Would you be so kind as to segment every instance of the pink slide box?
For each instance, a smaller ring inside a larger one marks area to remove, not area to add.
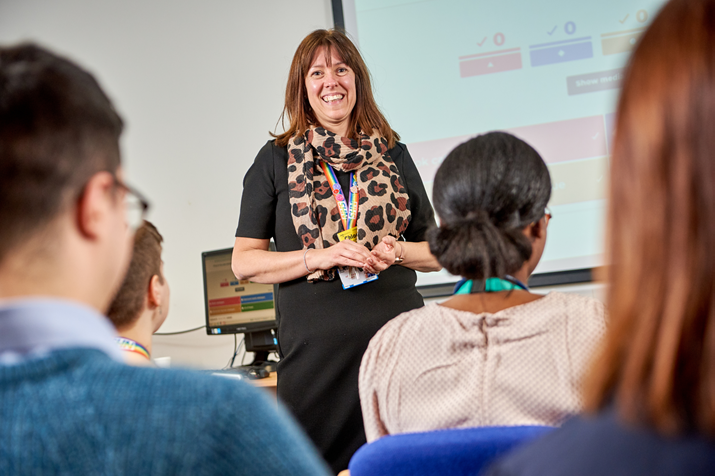
[[[603,156],[608,155],[606,142],[604,120],[602,115],[588,117],[509,129],[507,131],[524,140],[537,150],[547,164],[571,160]]]
[[[517,52],[477,58],[460,61],[460,75],[462,78],[519,69],[522,69],[522,61],[521,52]]]
[[[209,300],[209,308],[220,306],[231,305],[241,305],[241,297],[233,297],[229,298],[217,299]]]
[[[584,158],[604,156],[608,155],[605,137],[604,116],[599,115],[588,117],[520,127],[505,130],[524,140],[537,150],[546,163],[553,163]],[[435,173],[444,157],[455,147],[469,139],[475,135],[465,135],[448,138],[407,144],[408,148],[424,181],[432,181]]]

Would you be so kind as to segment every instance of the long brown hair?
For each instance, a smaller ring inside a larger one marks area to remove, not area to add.
[[[315,54],[319,48],[324,47],[329,66],[333,48],[346,65],[354,71],[356,87],[356,101],[348,127],[348,136],[357,140],[361,130],[369,134],[375,129],[387,140],[389,148],[393,148],[400,135],[393,131],[374,100],[369,72],[358,50],[345,34],[339,30],[319,30],[312,31],[299,45],[293,58],[286,88],[285,105],[279,122],[283,122],[286,116],[290,123],[289,128],[281,134],[271,134],[276,140],[276,146],[285,147],[291,137],[302,134],[312,125],[318,125],[319,123],[309,104],[305,83],[306,78]]]
[[[612,268],[609,272],[608,302],[611,322],[605,344],[586,385],[586,407],[592,412],[614,402],[624,420],[650,426],[666,434],[694,429],[715,436],[715,134],[712,130],[715,124],[715,0],[672,0],[663,8],[643,36],[628,66],[618,110],[616,135],[612,159],[608,246]]]

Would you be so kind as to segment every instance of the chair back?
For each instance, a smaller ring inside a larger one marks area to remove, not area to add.
[[[390,435],[364,445],[355,453],[349,464],[350,476],[425,476],[429,475],[474,476],[484,469],[495,459],[518,445],[536,438],[555,428],[545,426],[514,426],[510,427],[488,427],[441,430],[427,432]]]

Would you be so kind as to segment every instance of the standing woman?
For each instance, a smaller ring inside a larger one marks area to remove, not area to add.
[[[237,277],[263,283],[281,283],[278,302],[280,360],[278,371],[278,395],[302,425],[335,471],[346,469],[352,453],[366,442],[358,394],[358,372],[361,359],[371,337],[389,320],[401,313],[424,305],[415,287],[417,271],[433,271],[441,269],[425,241],[425,232],[434,222],[434,215],[417,170],[407,150],[379,110],[373,98],[368,70],[356,48],[343,33],[333,30],[315,30],[302,41],[293,58],[286,90],[284,113],[291,123],[287,131],[265,144],[246,175],[232,264]],[[274,238],[278,253],[267,252],[270,238]]]

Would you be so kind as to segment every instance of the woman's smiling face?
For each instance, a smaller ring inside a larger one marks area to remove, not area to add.
[[[339,135],[347,135],[347,130],[350,118],[356,102],[355,72],[346,65],[333,48],[329,62],[326,53],[326,47],[320,47],[316,52],[305,80],[305,84],[310,105],[320,125],[326,129]]]

